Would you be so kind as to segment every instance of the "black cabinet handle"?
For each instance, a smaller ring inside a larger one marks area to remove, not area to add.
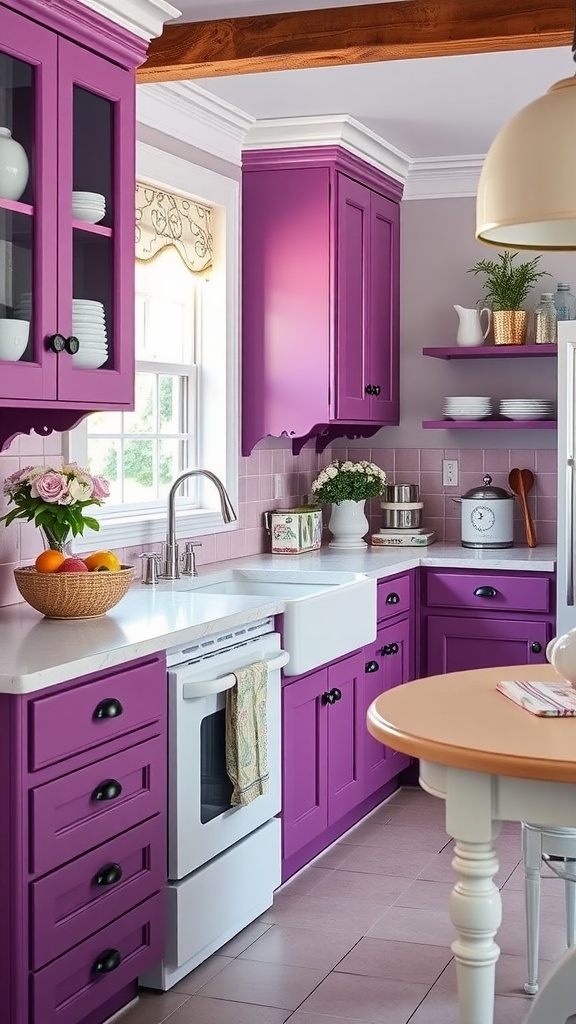
[[[365,673],[373,673],[379,670],[379,665],[377,661],[373,660],[365,663]]]
[[[70,354],[75,354],[79,351],[80,345],[79,339],[75,336],[70,336],[65,339],[65,347],[66,351]]]
[[[120,952],[115,949],[108,949],[103,952],[94,963],[92,968],[94,972],[103,974],[112,972],[120,966],[122,959]]]
[[[392,642],[394,643],[383,646],[380,653],[384,656],[397,654],[399,651],[399,646],[396,642]]]
[[[380,395],[381,391],[381,387],[378,385],[374,385],[373,388],[372,393],[375,397],[376,396]]]
[[[542,645],[538,642],[536,641],[531,644],[531,652],[537,654],[541,653],[542,651]]]
[[[400,598],[398,594],[394,592],[387,595],[385,602],[388,605],[394,605],[400,603]]]
[[[96,800],[112,800],[117,798],[122,792],[122,785],[116,780],[111,779],[103,782],[93,791],[91,799]]]
[[[370,395],[374,394],[374,390],[373,385],[369,384],[365,386],[365,394]]]
[[[342,694],[341,690],[337,688],[333,688],[331,692],[333,696],[333,701],[336,702],[340,701],[342,698]]]
[[[322,694],[321,700],[324,705],[334,704],[335,700],[333,693],[333,691],[329,691]]]
[[[474,596],[489,598],[492,598],[498,596],[498,590],[491,586],[479,586],[474,592]]]
[[[96,707],[93,714],[93,718],[99,720],[114,718],[120,716],[123,712],[123,706],[121,702],[114,698],[109,698],[101,701]]]
[[[47,337],[46,342],[49,350],[58,353],[64,351],[66,344],[66,338],[62,335],[57,333]]]
[[[121,866],[116,863],[111,863],[100,870],[95,876],[93,880],[94,884],[100,886],[108,886],[118,883],[122,878],[123,874]]]

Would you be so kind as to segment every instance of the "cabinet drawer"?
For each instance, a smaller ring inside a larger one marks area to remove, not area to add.
[[[31,793],[31,872],[42,874],[76,857],[161,811],[166,806],[166,755],[164,737],[156,737],[30,791]]]
[[[30,702],[28,714],[29,739],[29,768],[33,771],[54,763],[160,718],[166,711],[166,674],[163,660],[156,659],[150,663],[118,670],[104,677],[56,694],[40,697]]]
[[[407,575],[393,580],[379,582],[377,588],[377,617],[378,621],[410,610],[410,577]]]
[[[90,937],[48,966],[31,976],[31,990],[32,1010],[30,1024],[78,1024],[142,973],[160,960],[164,952],[164,892],[158,894]]]
[[[108,924],[161,889],[166,879],[166,828],[164,815],[157,816],[31,884],[31,951],[32,969],[36,970],[76,945],[96,930]]]
[[[472,574],[443,573],[428,573],[426,579],[426,604],[430,606],[475,609],[490,612],[497,610],[504,611],[519,611],[537,613],[549,613],[552,606],[551,580],[543,577],[538,578],[527,574],[499,574],[491,572]]]

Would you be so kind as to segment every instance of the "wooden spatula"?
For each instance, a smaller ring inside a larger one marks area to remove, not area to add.
[[[509,474],[509,485],[512,491],[519,497],[524,518],[527,546],[532,548],[537,546],[536,532],[529,508],[528,509],[527,495],[534,483],[534,477],[532,472],[528,469],[523,469],[513,468]]]

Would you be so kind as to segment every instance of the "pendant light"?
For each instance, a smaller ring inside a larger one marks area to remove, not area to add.
[[[542,96],[517,113],[499,132],[487,153],[480,176],[477,198],[476,239],[493,245],[536,250],[576,250],[576,76],[557,82]],[[576,61],[576,25],[572,50]]]

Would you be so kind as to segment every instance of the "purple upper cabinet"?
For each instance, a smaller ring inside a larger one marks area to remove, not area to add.
[[[310,436],[329,438],[353,434],[371,435],[382,425],[398,423],[398,298],[400,185],[339,147],[248,152],[243,157],[243,453],[247,455],[262,437],[288,435],[297,447]]]
[[[33,428],[42,432],[70,427],[90,410],[131,408],[133,399],[134,194],[135,164],[134,66],[143,55],[128,35],[79,5],[76,19],[73,2],[63,12],[42,4],[37,22],[32,7],[13,3],[0,5],[0,69],[1,125],[12,133],[13,147],[22,147],[29,172],[9,185],[0,177],[0,449],[16,433]],[[105,214],[98,210],[73,210],[73,192],[104,196]],[[73,308],[73,298],[90,304]]]

